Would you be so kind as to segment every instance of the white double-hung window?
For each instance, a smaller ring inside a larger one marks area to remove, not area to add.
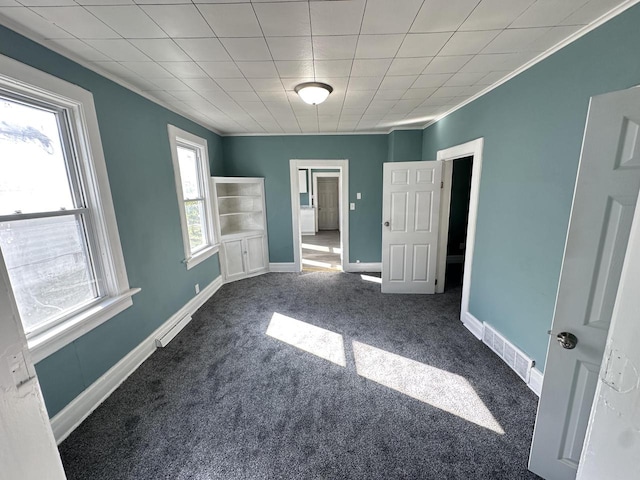
[[[180,216],[184,248],[185,262],[188,270],[212,255],[218,251],[215,239],[212,217],[209,190],[209,177],[208,152],[206,140],[169,124],[168,130],[175,176],[177,194],[180,205]]]
[[[8,278],[34,361],[38,361],[67,344],[132,304],[131,295],[137,291],[129,288],[112,202],[92,95],[85,90],[5,57],[0,57],[0,268]]]

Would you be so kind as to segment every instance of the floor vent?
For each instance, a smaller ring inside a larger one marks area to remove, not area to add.
[[[497,332],[495,329],[485,322],[483,325],[483,342],[488,346],[510,366],[525,382],[529,383],[530,374],[534,364],[533,360],[528,357]]]

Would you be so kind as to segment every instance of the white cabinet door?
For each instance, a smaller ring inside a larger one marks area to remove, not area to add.
[[[266,238],[263,234],[258,236],[248,237],[242,241],[246,244],[245,245],[246,273],[249,275],[266,270],[267,268],[265,242]]]
[[[435,279],[441,190],[442,162],[435,161],[423,162],[400,162],[384,164],[383,183],[382,270],[382,293],[415,293],[430,294],[435,293]]]
[[[239,279],[245,276],[245,270],[243,257],[245,249],[243,243],[243,239],[238,239],[234,240],[229,240],[222,243],[224,254],[222,257],[224,260],[224,273],[226,282]]]

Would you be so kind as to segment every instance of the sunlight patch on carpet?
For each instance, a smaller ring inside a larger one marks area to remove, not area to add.
[[[460,376],[356,341],[352,342],[357,374],[468,421],[502,435],[504,431],[467,380]]]
[[[341,366],[346,366],[344,343],[342,335],[275,312],[272,317],[266,332],[267,335],[331,362]]]

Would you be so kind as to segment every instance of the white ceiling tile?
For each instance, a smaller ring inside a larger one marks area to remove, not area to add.
[[[367,107],[373,98],[377,90],[360,90],[354,89],[349,86],[345,96],[344,107],[346,108]]]
[[[527,51],[529,46],[541,37],[548,32],[549,28],[526,28],[522,29],[508,29],[503,31],[482,50],[482,53],[513,53],[521,51]]]
[[[366,109],[366,105],[361,105],[363,106],[345,107],[343,106],[342,112],[341,116],[346,117],[352,116],[355,117],[361,117],[364,112]]]
[[[404,0],[400,1],[378,0],[368,0],[367,2],[362,25],[361,33],[366,34],[399,33],[406,33],[411,25],[419,9],[424,0]]]
[[[133,3],[144,5],[142,4],[187,4],[192,3],[191,0],[133,0]],[[105,0],[84,0],[87,1],[92,1],[96,3],[103,2]],[[120,1],[118,0],[111,0],[114,1]],[[228,0],[229,2],[234,0]],[[198,2],[192,2],[195,3],[200,3]]]
[[[159,64],[174,75],[179,78],[202,78],[207,76],[205,72],[194,62],[159,62]]]
[[[55,24],[32,11],[19,5],[18,7],[0,7],[0,15],[1,15],[20,25],[27,27],[37,35],[42,38],[52,39],[65,38],[72,38],[72,35]]]
[[[21,4],[28,7],[37,6],[74,6],[77,4],[72,0],[21,0]],[[7,1],[6,4],[10,4]]]
[[[281,79],[284,87],[287,91],[293,91],[296,86],[301,83],[314,81],[315,80],[312,76],[310,77],[301,77],[283,78]],[[293,93],[297,96],[297,94]]]
[[[74,7],[39,7],[31,8],[34,12],[62,28],[76,37],[83,39],[100,38],[120,38],[118,34],[93,15],[83,7],[78,6]]]
[[[239,70],[234,62],[198,62],[199,66],[211,77],[214,79],[231,78],[242,78],[243,76],[241,71]]]
[[[250,3],[244,4],[216,4],[198,5],[197,7],[218,37],[262,37],[262,31],[256,17],[253,9]]]
[[[495,71],[487,74],[480,79],[475,85],[482,85],[484,86],[491,85],[499,81],[511,72],[507,71]]]
[[[353,61],[351,73],[351,77],[370,76],[384,76],[386,73],[391,63],[392,59],[357,59]]]
[[[116,61],[150,61],[150,59],[142,52],[126,40],[122,39],[95,39],[93,40],[86,40],[86,43]]]
[[[229,92],[229,96],[237,102],[260,102],[260,97],[252,90],[250,91],[239,91]]]
[[[311,40],[311,36],[305,36],[303,37],[270,37],[266,38],[271,54],[274,60],[313,60],[313,54]]]
[[[526,62],[531,57],[535,55],[534,53],[527,54],[517,53],[511,53],[507,54],[482,54],[476,56],[461,68],[460,72],[483,72],[487,73],[491,71],[502,70],[514,70]]]
[[[157,78],[171,78],[174,76],[172,74],[158,64],[153,62],[121,62],[122,65],[143,77],[152,79]]]
[[[117,77],[126,80],[130,78],[139,78],[139,76],[130,70],[119,63],[114,61],[107,61],[103,62],[94,62],[99,69],[104,70]]]
[[[562,25],[585,25],[598,18],[617,6],[621,3],[621,0],[591,0],[559,23]]]
[[[253,89],[246,79],[242,78],[216,78],[216,82],[221,88],[227,92],[248,91],[253,91]]]
[[[378,99],[374,98],[368,107],[365,116],[370,114],[377,113],[382,115],[386,114],[395,104],[398,100],[390,100]]]
[[[57,39],[53,40],[50,40],[50,42],[61,47],[86,60],[93,61],[105,61],[114,60],[81,40],[75,39]]]
[[[256,90],[256,92],[260,98],[264,101],[270,101],[287,100],[287,95],[285,91],[281,86],[281,90],[266,91],[262,91]]]
[[[246,78],[267,78],[278,77],[278,73],[273,61],[258,61],[256,62],[237,62],[237,66],[243,73]]]
[[[350,36],[314,36],[312,40],[313,42],[313,46],[314,58],[318,60],[335,59],[350,59],[354,57],[358,37],[355,35]]]
[[[511,24],[508,28],[518,28],[541,27],[558,25],[561,21],[587,3],[588,0],[563,0],[561,3],[556,0],[538,0],[532,5]]]
[[[409,88],[405,93],[402,98],[405,99],[420,99],[421,101],[427,98],[437,90],[436,86],[431,88]]]
[[[461,26],[459,30],[468,31],[474,31],[500,29],[506,28],[531,5],[533,4],[535,0],[510,0],[505,2],[504,0],[482,0]]]
[[[265,36],[298,36],[311,35],[309,9],[307,2],[296,2],[294,3],[268,3],[254,4],[253,6]]]
[[[181,80],[173,77],[171,78],[157,78],[153,79],[153,83],[163,90],[174,91],[186,90],[190,90],[190,87]]]
[[[473,55],[464,55],[460,56],[438,56],[433,59],[421,73],[425,74],[455,73],[460,70],[460,68],[473,58]]]
[[[231,59],[228,53],[218,39],[212,38],[190,38],[186,39],[176,39],[177,44],[189,55],[192,60],[200,62],[201,61],[226,61]]]
[[[279,78],[249,78],[248,80],[249,82],[256,92],[259,91],[267,91],[284,92],[284,89],[282,83]]]
[[[440,106],[445,105],[452,102],[454,98],[455,97],[435,97],[431,96],[423,102],[422,103],[421,105],[427,107]]]
[[[222,91],[218,84],[208,77],[196,78],[190,78],[182,76],[183,82],[196,91]]]
[[[411,75],[407,76],[386,76],[380,85],[380,89],[386,89],[390,90],[403,89],[405,90],[411,87],[412,85],[418,77],[417,75]]]
[[[203,99],[198,93],[191,90],[180,90],[178,91],[171,91],[171,94],[179,100],[187,102],[190,101],[197,102],[196,105],[197,105],[203,101]]]
[[[527,50],[532,51],[542,52],[554,46],[573,34],[583,26],[577,25],[573,25],[571,26],[559,26],[550,28],[546,33],[530,44],[528,45]]]
[[[434,57],[420,57],[418,58],[395,58],[392,62],[387,74],[388,75],[416,75],[421,73]]]
[[[445,33],[410,34],[406,36],[398,53],[398,57],[419,57],[436,56],[451,37],[451,33]]]
[[[471,86],[475,84],[487,74],[480,72],[458,72],[445,82],[444,86],[448,87],[451,86]]]
[[[90,12],[112,28],[121,35],[126,38],[161,38],[167,36],[165,32],[160,28],[137,6],[91,6],[87,8]]]
[[[464,95],[466,87],[446,87],[442,86],[431,96],[435,98],[442,97],[453,97],[457,96]]]
[[[309,60],[305,61],[276,61],[275,64],[280,76],[284,78],[309,77],[313,77],[314,73],[314,68],[313,61]]]
[[[491,31],[465,32],[456,32],[449,40],[440,52],[440,55],[444,55],[448,56],[453,55],[461,55],[474,54],[479,52],[501,32],[498,30],[489,30]]]
[[[355,53],[356,58],[394,58],[404,38],[404,34],[386,34],[384,35],[360,35],[357,43],[356,54]]]
[[[395,100],[397,101],[402,98],[407,89],[388,89],[384,90],[380,89],[376,93],[375,98],[374,96],[375,101],[380,100]]]
[[[400,99],[394,106],[391,110],[391,113],[403,113],[407,114],[416,108],[422,101],[422,99]]]
[[[132,39],[131,43],[140,50],[150,57],[153,61],[189,61],[190,57],[171,39]]]
[[[212,30],[194,5],[146,5],[141,7],[170,37],[206,37],[213,36]]]
[[[235,61],[250,61],[271,60],[271,56],[264,38],[223,38],[221,40],[224,46]]]
[[[425,75],[421,75],[417,78],[412,87],[415,88],[424,88],[439,87],[445,83],[452,75],[450,74],[429,74]]]
[[[316,77],[317,80],[328,84],[334,88],[334,92],[332,93],[330,98],[333,99],[343,95],[347,88],[349,79],[348,77],[334,77],[318,75]]]
[[[328,77],[348,77],[350,73],[352,65],[352,60],[317,60],[314,62],[315,66],[315,74],[319,76]]]
[[[340,35],[359,34],[360,28],[364,12],[365,0],[353,0],[349,1],[310,2],[311,20],[313,35]]]
[[[473,10],[479,2],[479,0],[438,0],[424,2],[410,30],[413,33],[445,32],[456,31]]]
[[[372,77],[351,77],[348,86],[348,90],[374,90],[378,89],[382,81],[383,77],[381,76],[374,76]]]

